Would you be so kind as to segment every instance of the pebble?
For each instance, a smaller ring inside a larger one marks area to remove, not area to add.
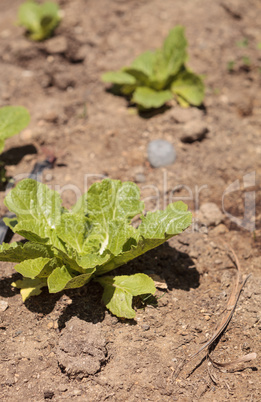
[[[142,173],[137,173],[135,176],[135,182],[140,183],[144,183],[146,180],[145,175]]]
[[[197,108],[190,108],[186,109],[179,107],[174,107],[169,113],[170,117],[176,122],[179,123],[185,123],[196,120],[201,120],[203,117],[203,111]]]
[[[55,86],[62,90],[66,90],[69,87],[71,87],[75,85],[75,82],[71,75],[71,74],[65,72],[63,73],[57,73],[54,77],[54,82]]]
[[[52,399],[54,395],[54,392],[49,390],[45,390],[44,393],[44,399]]]
[[[222,213],[218,207],[215,203],[209,202],[210,203],[206,203],[202,204],[199,210],[198,217],[200,221],[201,222],[206,226],[215,226],[219,225],[222,221],[224,217]]]
[[[68,388],[65,384],[60,384],[58,387],[58,391],[61,392],[65,392],[69,389]]]
[[[47,113],[43,115],[43,119],[48,122],[53,123],[57,122],[57,121],[59,117],[58,113],[57,113],[54,111],[51,111],[47,112]]]
[[[50,321],[47,325],[48,330],[49,329],[53,328],[53,321]]]
[[[66,38],[63,36],[56,36],[46,41],[45,46],[46,51],[50,54],[58,54],[65,53],[67,50],[68,46]]]
[[[27,129],[23,131],[22,131],[20,135],[20,138],[24,141],[28,141],[32,139],[32,130],[28,129]]]
[[[7,301],[1,300],[0,303],[0,311],[2,312],[6,311],[9,306]]]
[[[74,396],[80,396],[82,392],[80,391],[82,390],[76,389],[74,390],[72,391],[74,392],[72,392]]]
[[[71,55],[70,56],[70,60],[74,61],[75,62],[83,61],[86,57],[88,53],[88,47],[83,45],[77,51]]]
[[[158,140],[154,140],[149,143],[147,150],[148,155],[148,159],[152,167],[156,168],[172,164],[175,161],[176,157],[176,153],[172,144],[165,140],[159,139]]]
[[[227,233],[229,231],[227,227],[223,224],[219,224],[218,226],[213,229],[211,233],[215,235],[219,235]]]
[[[142,330],[144,331],[148,331],[150,328],[151,327],[147,324],[143,324],[145,325],[142,325]]]
[[[197,120],[195,121],[191,121],[185,124],[183,128],[183,132],[181,137],[181,141],[184,143],[192,143],[196,141],[200,141],[204,139],[209,131],[207,125],[202,121]]]

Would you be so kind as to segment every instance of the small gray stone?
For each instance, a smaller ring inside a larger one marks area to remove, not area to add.
[[[67,41],[65,37],[63,36],[56,36],[58,37],[54,37],[46,41],[45,46],[46,51],[50,54],[61,54],[66,52],[68,47]]]
[[[182,134],[181,141],[185,143],[192,143],[196,141],[200,141],[204,139],[209,131],[207,125],[203,122],[199,120],[194,120],[196,121],[191,121],[185,124],[183,128],[183,132]]]
[[[199,220],[206,226],[216,226],[220,224],[224,218],[224,216],[218,207],[215,203],[209,202],[210,203],[205,203],[200,207],[198,215]]]
[[[176,158],[176,153],[172,144],[165,140],[159,139],[158,140],[154,140],[150,142],[147,149],[148,155],[148,159],[152,167],[158,168],[159,167],[168,165],[172,164],[175,160]]]

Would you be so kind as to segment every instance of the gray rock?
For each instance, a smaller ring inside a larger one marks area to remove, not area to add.
[[[210,203],[206,203],[202,204],[199,210],[198,214],[198,218],[201,223],[208,227],[209,226],[216,226],[220,224],[223,220],[224,216],[218,207],[215,203],[209,202]]]
[[[59,364],[65,371],[69,377],[76,378],[81,378],[93,375],[100,370],[101,366],[106,360],[107,353],[105,340],[101,332],[101,327],[99,323],[95,324],[81,320],[74,316],[66,325],[66,326],[61,332],[61,334],[56,352]]]
[[[203,111],[197,108],[187,108],[187,109],[179,107],[174,107],[176,108],[171,109],[169,113],[169,116],[177,123],[185,123],[189,122],[193,120],[201,120],[203,117]]]
[[[182,134],[181,141],[185,143],[192,143],[196,141],[200,141],[204,139],[209,131],[207,125],[203,122],[199,120],[194,120],[196,121],[191,121],[185,124],[183,128],[183,132]]]
[[[152,167],[158,168],[159,167],[168,165],[172,164],[175,160],[176,158],[176,153],[172,144],[165,140],[159,139],[158,140],[154,140],[149,143],[147,150],[148,155],[148,159]]]
[[[46,41],[45,46],[46,51],[50,54],[61,54],[66,52],[68,47],[67,41],[65,37],[63,36],[56,36],[58,37],[54,37]]]

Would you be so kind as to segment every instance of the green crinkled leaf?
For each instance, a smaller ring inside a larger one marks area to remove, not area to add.
[[[38,4],[33,1],[28,1],[20,6],[18,13],[18,23],[27,29],[30,39],[37,41],[43,40],[51,36],[54,30],[60,22],[59,9],[57,4],[52,2],[46,2],[42,4]]]
[[[85,242],[89,235],[92,229],[91,221],[82,214],[68,213],[64,213],[61,217],[60,223],[56,226],[56,232],[59,238],[68,245],[74,249],[79,253],[84,252],[84,246]],[[89,251],[94,251],[90,249]]]
[[[63,265],[61,260],[57,258],[51,258],[53,259],[38,257],[40,258],[29,259],[25,260],[19,264],[18,263],[15,267],[16,271],[23,275],[25,277],[33,279],[37,277],[42,278],[46,278],[51,274],[54,269]]]
[[[102,225],[107,226],[108,222],[123,218],[129,221],[135,216],[143,212],[144,204],[140,199],[140,191],[137,185],[132,182],[126,182],[122,183],[121,181],[117,180],[104,179],[102,182],[93,184],[85,195],[79,199],[73,209],[73,213],[84,213],[91,221],[99,223]]]
[[[170,238],[180,233],[190,225],[192,220],[192,214],[187,211],[187,205],[180,201],[169,205],[164,211],[157,211],[152,213],[148,212],[147,216],[142,218],[142,222],[137,230],[139,235],[138,238],[136,234],[136,244],[132,242],[129,243],[129,248],[127,248],[120,254],[116,256],[102,266],[97,268],[97,274],[101,275],[114,269],[143,254],[149,250],[154,248],[160,245]]]
[[[179,95],[178,99],[183,98],[190,104],[197,106],[201,105],[204,99],[204,84],[201,78],[197,75],[187,71],[184,71],[174,80],[172,84],[171,89],[173,93]]]
[[[149,84],[148,86],[153,89],[157,91],[161,91],[167,87],[168,79],[169,79],[168,62],[164,56],[162,49],[158,49],[155,53],[155,59],[153,69],[153,73],[150,77]]]
[[[119,85],[135,85],[136,83],[136,79],[131,75],[126,72],[122,71],[110,71],[112,72],[108,72],[102,75],[102,80],[105,82],[111,83]]]
[[[21,106],[6,106],[0,108],[0,154],[4,148],[4,143],[6,139],[11,137],[17,134],[21,131],[28,125],[30,121],[30,117],[29,113],[27,109]]]
[[[42,292],[41,288],[47,286],[46,280],[37,278],[36,279],[24,278],[22,279],[12,283],[11,285],[15,287],[20,289],[20,291],[22,298],[23,302],[25,302],[29,297],[38,295]]]
[[[5,205],[17,216],[18,224],[12,228],[13,231],[25,237],[29,240],[53,245],[63,250],[64,246],[57,236],[56,231],[56,227],[60,224],[61,216],[63,212],[60,195],[55,191],[49,189],[48,186],[31,179],[25,179],[17,184],[17,186],[9,192],[5,199]]]
[[[47,281],[48,287],[50,293],[56,293],[66,289],[78,288],[81,287],[90,281],[92,275],[95,271],[95,269],[91,269],[84,274],[77,275],[76,273],[64,266],[60,268],[56,268],[49,276]]]
[[[138,87],[135,91],[132,98],[132,102],[133,102],[145,109],[158,108],[164,105],[165,103],[173,98],[172,92],[168,90],[160,91],[156,91],[150,88],[146,87]]]
[[[107,238],[102,246],[102,250],[109,250],[111,254],[115,256],[119,254],[123,251],[127,241],[132,238],[135,244],[138,240],[139,235],[137,230],[132,226],[130,225],[128,221],[122,220],[116,220],[109,223],[107,234]]]
[[[132,302],[133,296],[136,296],[146,294],[154,294],[156,290],[153,280],[144,274],[136,274],[129,276],[124,275],[122,276],[108,276],[97,279],[96,280],[104,287],[104,291],[102,299],[109,310],[115,315],[119,317],[124,317],[130,319],[135,318],[135,312],[132,307]]]
[[[16,271],[23,275],[25,277],[33,279],[37,277],[48,263],[50,262],[50,258],[46,258],[38,257],[40,258],[30,259],[26,260],[15,266]]]
[[[23,244],[14,242],[10,244],[4,243],[0,246],[0,260],[3,261],[18,262],[18,263],[28,259],[37,258],[41,257],[44,258],[53,258],[54,254],[50,247],[51,246],[45,246],[41,244],[30,242]]]
[[[131,64],[129,68],[125,68],[124,70],[135,76],[135,75],[139,76],[138,73],[141,73],[140,77],[145,77],[149,78],[153,73],[154,64],[155,60],[155,52],[151,51],[146,51],[138,56]]]
[[[184,26],[177,26],[170,31],[167,37],[164,42],[163,47],[163,52],[164,56],[167,61],[168,67],[167,67],[169,75],[176,75],[180,69],[186,61],[187,57],[186,46],[187,48],[187,41],[185,37]]]
[[[181,201],[179,201],[168,205],[166,209],[163,211],[148,212],[146,216],[142,218],[142,222],[139,228],[140,234],[144,239],[145,242],[147,238],[148,239],[161,239],[168,238],[181,233],[183,231],[191,224],[192,220],[192,214],[188,210],[188,206]]]

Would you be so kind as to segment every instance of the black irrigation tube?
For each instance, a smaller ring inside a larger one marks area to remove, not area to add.
[[[37,162],[34,166],[31,172],[27,177],[41,182],[42,180],[42,174],[45,169],[52,169],[54,165],[56,159],[53,157],[48,157],[43,161],[41,162]],[[5,241],[9,242],[12,238],[13,234],[12,230],[7,226],[5,224],[3,220],[6,217],[11,218],[15,217],[15,214],[8,212],[8,213],[1,217],[0,220],[0,244],[1,244]]]

